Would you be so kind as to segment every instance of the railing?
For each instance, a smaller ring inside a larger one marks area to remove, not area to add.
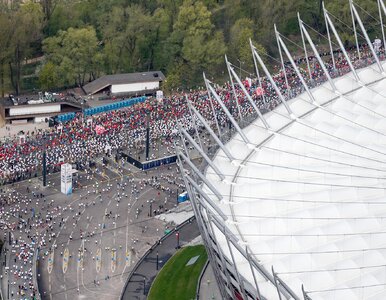
[[[196,291],[196,300],[199,300],[199,295],[201,287],[202,281],[202,279],[210,263],[209,260],[207,260],[205,265],[201,272],[199,277],[197,286]]]
[[[123,300],[124,295],[128,285],[132,276],[135,275],[136,271],[141,264],[154,249],[167,238],[172,235],[174,234],[174,232],[179,230],[186,225],[192,223],[192,222],[195,218],[195,216],[193,216],[177,226],[176,229],[169,232],[162,237],[156,243],[152,245],[150,249],[148,249],[145,253],[135,265],[132,270],[129,274],[125,284],[121,292],[120,298],[118,299]]]
[[[32,274],[33,276],[33,284],[35,291],[36,289],[35,299],[37,300],[41,299],[41,295],[39,289],[37,278],[38,270],[38,266],[37,261],[39,249],[35,249],[33,260]]]

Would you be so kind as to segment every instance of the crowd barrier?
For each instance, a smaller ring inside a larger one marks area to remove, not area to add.
[[[124,295],[131,278],[135,275],[137,270],[143,261],[147,259],[148,255],[152,253],[154,249],[155,249],[167,238],[168,238],[183,227],[191,223],[195,220],[196,216],[191,217],[180,224],[173,230],[170,231],[163,236],[154,244],[145,253],[137,262],[131,271],[130,271],[126,281],[121,292],[121,294],[119,298],[121,300],[125,300]],[[162,264],[166,264],[167,260],[162,262],[164,263]],[[154,277],[153,280],[155,279]]]
[[[139,169],[144,170],[149,170],[153,168],[174,163],[176,162],[178,156],[174,155],[170,156],[148,161],[142,162],[139,161],[129,155],[125,153],[122,153],[122,156],[126,158],[127,162],[128,162],[133,165]]]

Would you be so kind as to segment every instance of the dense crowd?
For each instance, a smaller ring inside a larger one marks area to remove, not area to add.
[[[151,159],[157,157],[173,153],[173,138],[177,133],[177,122],[189,129],[193,126],[186,102],[188,98],[211,125],[215,127],[215,119],[221,128],[225,128],[229,121],[216,101],[209,101],[209,96],[206,90],[200,89],[186,93],[174,94],[159,101],[151,97],[144,102],[130,107],[93,116],[87,119],[80,113],[73,120],[46,130],[40,130],[36,132],[27,132],[25,142],[20,144],[16,136],[11,142],[0,144],[0,178],[3,182],[11,182],[36,176],[41,168],[42,164],[43,149],[47,154],[47,168],[49,173],[59,170],[60,163],[67,162],[82,164],[87,164],[90,157],[95,157],[106,152],[110,149],[115,150],[123,149],[141,159],[146,132],[146,123],[149,122],[152,144]],[[265,77],[261,77],[261,87],[257,79],[243,81],[254,102],[262,113],[272,110],[281,102],[269,80]],[[253,115],[253,109],[243,93],[239,85],[235,84],[237,104],[234,100],[232,85],[228,82],[222,86],[216,85],[216,91],[222,100],[235,117],[241,114],[243,117]],[[285,73],[282,68],[276,68],[276,73],[273,77],[281,92],[287,101],[304,91],[303,85],[288,61],[285,65]],[[309,71],[304,57],[296,60],[309,87],[314,87],[326,81],[326,77],[316,58],[309,55]],[[321,54],[332,77],[340,76],[350,71],[346,60],[342,53],[335,51],[335,69],[329,53]],[[360,60],[355,49],[350,49],[349,54],[356,68],[374,63],[374,59],[367,46],[362,46]],[[102,126],[105,131],[101,134],[96,132],[95,126]],[[382,50],[379,54],[380,59],[384,60],[384,53]],[[212,116],[215,110],[216,118]]]

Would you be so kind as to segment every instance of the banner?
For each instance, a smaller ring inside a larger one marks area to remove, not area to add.
[[[156,92],[156,98],[159,102],[163,100],[163,91],[159,90]]]
[[[61,167],[61,192],[66,195],[68,195],[72,193],[72,165],[67,163],[68,164],[62,164]]]

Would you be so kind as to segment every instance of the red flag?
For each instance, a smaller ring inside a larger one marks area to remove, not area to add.
[[[96,134],[100,135],[101,134],[102,134],[106,131],[104,127],[100,125],[96,125],[95,130]]]
[[[256,95],[258,96],[262,96],[264,93],[264,91],[262,87],[257,87],[255,91]]]

